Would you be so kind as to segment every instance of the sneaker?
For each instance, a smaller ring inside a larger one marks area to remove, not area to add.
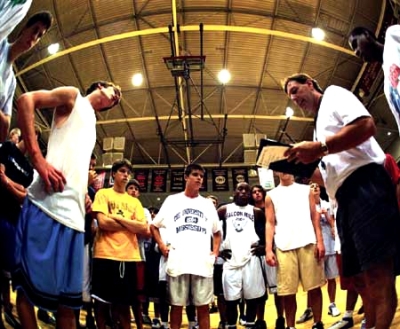
[[[366,329],[366,319],[364,319],[361,321],[361,325],[360,329]]]
[[[330,327],[327,329],[349,329],[353,327],[354,325],[353,318],[351,317],[344,317],[343,319],[335,323]]]
[[[321,322],[314,323],[312,327],[312,329],[324,329],[324,326],[322,322],[320,321]]]
[[[209,312],[210,314],[215,313],[219,312],[218,311],[218,309],[216,305],[212,305],[209,310]]]
[[[296,324],[300,324],[305,322],[313,318],[313,313],[311,309],[312,308],[307,308],[301,316],[296,322]]]
[[[275,329],[285,329],[285,318],[282,316],[281,316],[276,319]]]
[[[152,329],[160,329],[161,327],[161,323],[159,319],[158,318],[154,318],[152,321]]]
[[[265,320],[257,320],[255,323],[254,327],[257,329],[267,329],[267,325]]]
[[[37,318],[41,321],[47,324],[54,325],[56,324],[56,320],[54,316],[49,314],[47,311],[40,309],[38,309],[37,314]]]
[[[239,324],[243,326],[247,325],[246,324],[246,320],[245,315],[243,316],[241,316],[239,320]]]
[[[336,306],[335,303],[331,303],[328,308],[328,314],[332,316],[333,317],[339,316],[340,314],[340,312]]]
[[[12,313],[12,311],[8,311],[4,310],[4,318],[7,323],[12,327],[16,329],[22,329],[22,328],[21,324],[17,321]]]
[[[89,329],[96,329],[95,321],[93,317],[94,316],[86,316],[86,328]]]
[[[143,324],[150,325],[152,325],[152,321],[148,314],[142,314]]]
[[[218,329],[225,329],[225,323],[221,321],[220,321],[218,325]]]

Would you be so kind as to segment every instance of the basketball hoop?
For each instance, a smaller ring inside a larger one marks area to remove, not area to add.
[[[205,56],[173,56],[169,57],[163,57],[164,62],[167,67],[171,72],[172,76],[177,77],[182,77],[189,78],[191,71],[199,71],[203,69],[205,61]]]

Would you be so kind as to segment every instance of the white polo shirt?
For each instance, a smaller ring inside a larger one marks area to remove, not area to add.
[[[359,118],[371,116],[361,102],[349,91],[343,88],[336,86],[329,86],[324,93],[318,114],[314,136],[314,141],[320,141],[336,134],[344,127]],[[329,154],[323,158],[319,166],[328,194],[331,199],[335,199],[336,192],[346,179],[349,176],[357,169],[370,163],[384,164],[385,154],[373,136],[361,144],[353,148],[334,154]]]

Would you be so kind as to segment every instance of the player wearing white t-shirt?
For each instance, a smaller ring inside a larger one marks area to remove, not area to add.
[[[400,126],[400,87],[399,83],[400,69],[400,25],[396,24],[388,27],[386,31],[385,40],[384,44],[378,41],[374,33],[368,29],[363,27],[357,27],[352,30],[349,37],[349,45],[354,51],[356,55],[366,62],[377,62],[382,63],[382,67],[384,75],[384,91],[391,110],[399,128]]]
[[[31,49],[37,44],[50,27],[52,23],[52,15],[48,12],[39,12],[30,17],[17,38],[13,43],[9,43],[7,39],[8,34],[3,34],[4,30],[10,22],[15,22],[14,27],[23,16],[18,19],[18,8],[23,12],[26,8],[22,8],[21,0],[19,4],[11,1],[0,0],[0,143],[4,142],[8,134],[11,119],[13,98],[16,86],[16,81],[13,69],[13,64],[17,58]],[[27,1],[28,9],[31,1]],[[17,15],[13,18],[13,12]],[[25,16],[26,10],[23,14]]]
[[[223,249],[227,255],[223,270],[223,287],[227,308],[227,327],[235,329],[238,316],[237,309],[240,298],[244,298],[246,302],[246,327],[251,328],[255,326],[255,322],[257,307],[265,293],[265,283],[260,256],[264,254],[265,250],[263,243],[259,244],[259,237],[256,232],[255,226],[255,222],[264,222],[263,212],[259,208],[249,205],[250,195],[250,187],[248,183],[242,182],[237,185],[234,195],[234,202],[223,206],[218,209],[218,214],[220,218],[224,223],[224,240],[222,244]]]
[[[295,183],[293,175],[279,173],[280,185],[268,192],[265,202],[267,223],[266,228],[266,261],[271,266],[277,266],[278,295],[283,296],[287,327],[294,327],[296,310],[296,295],[299,283],[301,281],[304,291],[308,291],[315,322],[312,329],[324,329],[321,321],[322,303],[322,295],[320,287],[325,283],[325,279],[323,267],[323,261],[325,253],[323,240],[319,221],[320,217],[316,210],[314,198],[310,191],[309,186]],[[273,240],[275,241],[277,251],[273,252]]]
[[[286,152],[289,161],[308,163],[321,159],[319,170],[312,179],[325,186],[330,198],[337,200],[338,206],[336,221],[341,245],[344,276],[354,276],[365,306],[367,323],[367,328],[390,328],[397,302],[394,277],[394,264],[398,257],[400,222],[395,189],[388,174],[383,165],[386,156],[373,137],[376,132],[374,120],[359,100],[350,92],[338,86],[330,86],[323,92],[316,81],[306,74],[300,73],[287,78],[284,85],[287,94],[298,107],[315,114],[314,142],[303,142],[296,144]]]
[[[209,304],[213,299],[213,268],[215,260],[219,253],[219,248],[221,239],[219,219],[215,208],[211,200],[202,197],[199,192],[204,176],[204,170],[199,164],[191,164],[186,168],[184,176],[186,183],[184,192],[169,196],[164,202],[159,212],[151,224],[151,230],[154,238],[163,256],[168,257],[167,264],[168,283],[170,292],[171,316],[171,329],[179,329],[182,321],[182,307],[189,304],[189,293],[197,310],[198,320],[200,329],[209,329],[210,325],[209,310]],[[158,228],[166,228],[169,245],[165,244],[161,238]],[[213,236],[213,251],[210,251],[210,236]]]

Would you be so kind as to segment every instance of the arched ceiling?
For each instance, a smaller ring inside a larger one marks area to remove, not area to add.
[[[121,104],[113,110],[98,114],[96,154],[101,156],[104,137],[126,137],[125,155],[138,167],[163,166],[181,166],[192,161],[213,165],[231,165],[243,163],[242,135],[246,133],[260,133],[274,139],[279,138],[286,119],[284,115],[287,106],[292,105],[281,89],[280,82],[285,76],[298,72],[306,72],[315,77],[323,88],[333,83],[349,89],[354,87],[363,69],[362,63],[350,53],[346,38],[353,26],[362,25],[374,31],[381,29],[385,0],[175,0],[171,1],[163,0],[35,0],[28,15],[40,10],[49,10],[55,16],[55,23],[34,51],[20,58],[15,66],[18,77],[17,96],[24,91],[52,88],[65,85],[75,85],[83,91],[94,80],[111,80],[122,87],[123,97]],[[178,49],[177,55],[201,55],[199,23],[204,25],[203,50],[205,58],[202,89],[200,72],[191,71],[189,80],[174,79],[162,59],[171,55],[171,44]],[[312,138],[313,120],[309,115],[294,107],[294,115],[287,127],[287,132],[292,139],[298,141]],[[397,135],[396,127],[388,114],[384,114],[388,118],[379,122],[378,141],[386,148]],[[318,43],[309,37],[312,27],[320,27],[326,31],[326,42]],[[37,121],[47,130],[51,121],[51,110],[46,110],[37,115]],[[218,82],[217,75],[221,68],[229,69],[232,79],[225,86]],[[51,58],[47,52],[47,46],[56,42],[60,43],[62,51]],[[131,80],[134,73],[142,73],[145,81],[141,87],[133,87]]]

